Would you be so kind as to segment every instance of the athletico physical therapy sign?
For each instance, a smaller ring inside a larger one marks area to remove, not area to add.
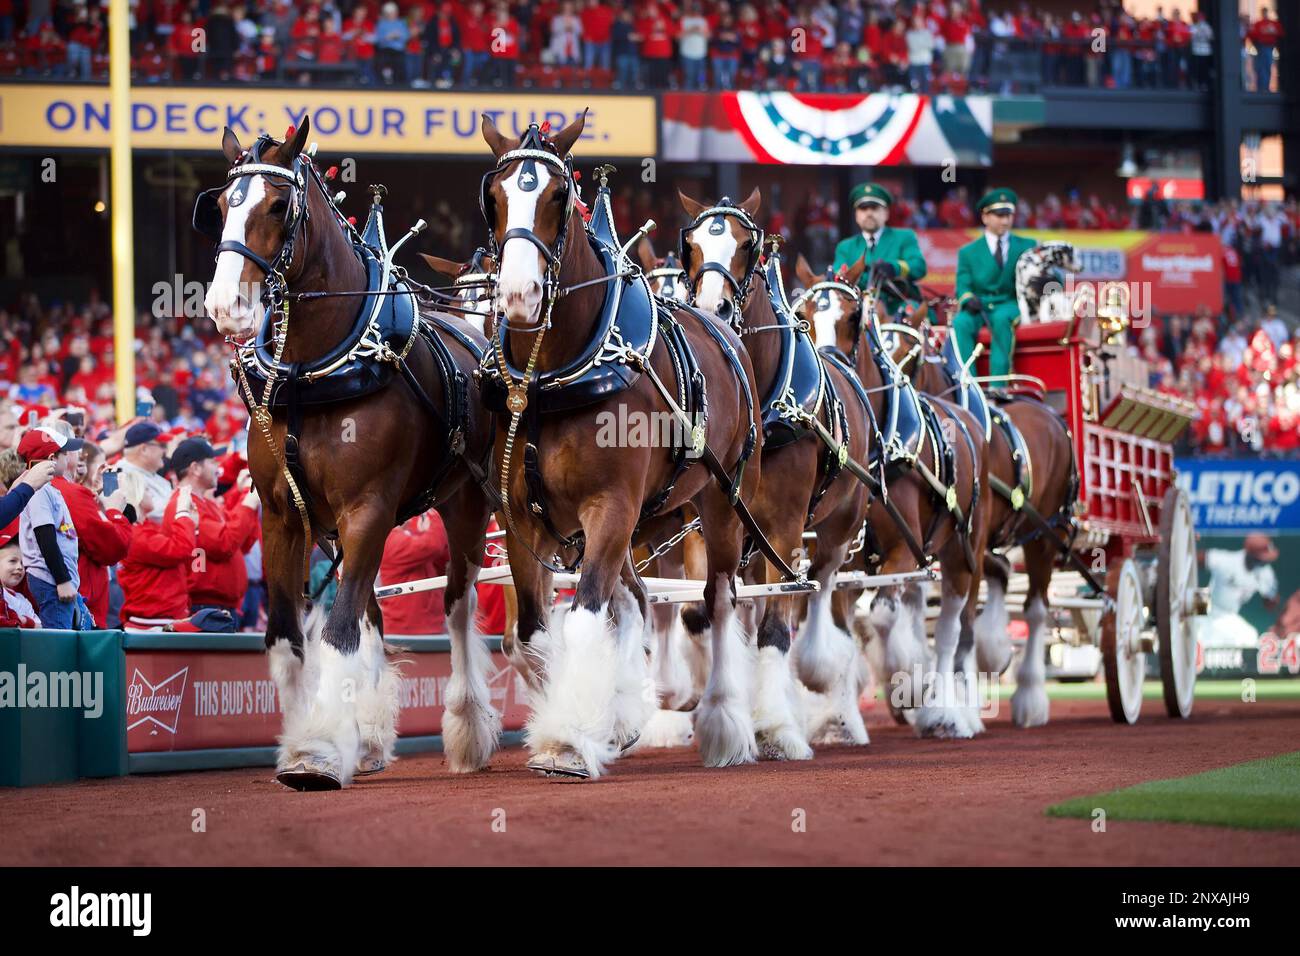
[[[1300,463],[1289,460],[1215,459],[1181,458],[1176,460],[1179,485],[1188,491],[1196,527],[1200,533],[1221,533],[1261,531],[1271,533],[1300,533]]]
[[[1169,234],[1130,230],[1114,231],[1017,229],[1015,233],[1034,238],[1037,242],[1062,241],[1073,243],[1084,268],[1074,279],[1085,282],[1124,281],[1141,300],[1132,300],[1133,307],[1153,306],[1157,312],[1195,312],[1202,304],[1215,313],[1223,307],[1222,251],[1220,239],[1212,234]],[[940,292],[951,292],[955,285],[957,251],[982,233],[978,230],[942,229],[921,231],[917,234],[929,270],[924,283]],[[1150,290],[1150,301],[1146,302],[1146,288]]]
[[[530,123],[549,122],[558,129],[589,108],[581,146],[599,156],[654,156],[657,151],[655,99],[648,96],[410,92],[338,91],[319,92],[300,87],[279,89],[135,87],[131,93],[132,146],[143,149],[217,150],[223,127],[229,125],[246,144],[264,131],[278,137],[309,114],[313,137],[324,153],[416,153],[428,155],[487,155],[479,130],[482,115],[487,113],[506,134],[519,135]],[[0,85],[0,147],[88,148],[107,149],[112,119],[107,86],[90,85]]]

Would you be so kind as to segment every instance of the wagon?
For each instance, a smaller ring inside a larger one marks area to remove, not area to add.
[[[1208,591],[1197,587],[1196,534],[1187,492],[1176,485],[1173,443],[1197,417],[1197,407],[1188,400],[1149,389],[1147,365],[1124,348],[1127,320],[1084,316],[1065,321],[1021,325],[1017,330],[1012,390],[1036,392],[1065,418],[1073,440],[1080,483],[1076,515],[1079,528],[1073,549],[1097,580],[1104,580],[1106,594],[1080,596],[1082,574],[1059,574],[1073,595],[1054,585],[1052,602],[1058,612],[1069,614],[1071,627],[1055,629],[1073,633],[1069,646],[1048,646],[1049,657],[1059,668],[1072,647],[1099,647],[1111,716],[1116,722],[1134,723],[1139,715],[1148,654],[1157,656],[1167,715],[1182,718],[1191,715],[1198,662],[1195,617],[1208,613]]]

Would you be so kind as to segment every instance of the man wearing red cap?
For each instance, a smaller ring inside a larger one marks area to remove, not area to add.
[[[35,493],[20,518],[19,541],[29,587],[44,627],[79,630],[94,628],[95,623],[78,590],[80,584],[78,566],[79,553],[77,533],[65,499],[54,485],[47,485]],[[81,439],[68,438],[56,431],[37,426],[25,433],[19,444],[19,454],[29,463],[50,460],[54,461],[56,474],[69,479],[74,478],[83,443]]]

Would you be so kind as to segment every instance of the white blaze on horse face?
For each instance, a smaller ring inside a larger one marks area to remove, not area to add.
[[[714,219],[710,218],[690,233],[690,240],[699,248],[700,262],[718,262],[730,267],[738,247],[738,240],[730,228],[724,228],[719,235],[710,234],[709,228]],[[717,312],[723,300],[725,289],[723,277],[717,271],[708,271],[700,280],[700,286],[696,294],[696,304],[705,311]]]
[[[221,333],[242,341],[254,334],[261,320],[263,311],[258,286],[245,283],[242,277],[246,266],[252,265],[244,256],[232,251],[222,251],[217,258],[215,273],[205,298],[205,309]],[[264,176],[249,176],[246,197],[240,205],[228,207],[221,240],[246,243],[247,221],[251,212],[259,207],[266,196]]]
[[[815,343],[818,348],[837,345],[837,326],[840,320],[844,316],[843,301],[839,294],[829,294],[826,298],[830,302],[826,308],[817,310],[814,315],[814,325]]]
[[[533,324],[537,321],[543,294],[543,272],[542,259],[536,245],[523,239],[515,239],[502,245],[497,284],[498,305],[508,321],[518,324]],[[552,177],[548,169],[540,163],[520,163],[519,170],[501,184],[506,198],[506,230],[519,229],[537,232],[538,201],[544,193]],[[519,182],[528,168],[537,178],[536,184]]]

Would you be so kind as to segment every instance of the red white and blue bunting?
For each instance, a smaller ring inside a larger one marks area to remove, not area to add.
[[[986,97],[925,96],[913,94],[799,94],[780,92],[725,92],[713,94],[666,94],[663,99],[662,156],[667,161],[733,161],[804,165],[837,165],[864,166],[965,164],[987,166],[992,164],[992,98]]]

